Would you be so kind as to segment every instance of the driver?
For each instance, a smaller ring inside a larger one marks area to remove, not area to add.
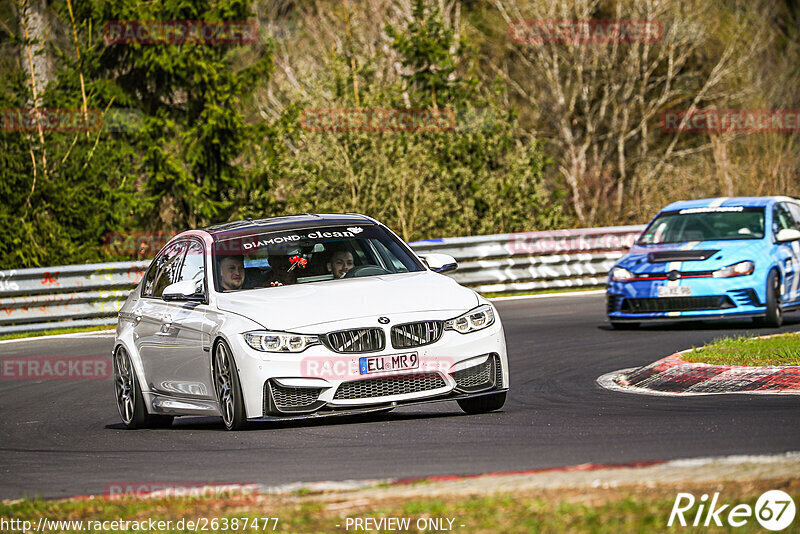
[[[354,267],[354,260],[351,252],[343,248],[338,248],[333,250],[327,263],[327,269],[333,275],[335,279],[341,278]]]
[[[220,280],[222,288],[227,291],[241,289],[245,280],[244,260],[242,255],[233,255],[229,256],[224,256],[219,260],[218,265],[220,276]]]

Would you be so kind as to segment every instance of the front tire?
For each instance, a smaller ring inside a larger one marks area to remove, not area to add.
[[[477,414],[490,412],[502,408],[506,400],[507,392],[501,392],[490,395],[485,395],[478,397],[462,399],[457,400],[458,404],[463,411],[468,414]]]
[[[119,346],[114,355],[113,364],[115,396],[119,414],[126,429],[157,428],[167,428],[171,426],[174,416],[162,415],[153,415],[148,413],[144,401],[141,389],[129,355],[124,347]]]
[[[214,350],[214,380],[215,388],[223,421],[227,430],[238,430],[244,428],[246,424],[245,407],[237,369],[230,349],[224,341],[219,341]]]
[[[767,283],[766,300],[766,312],[764,318],[758,318],[757,322],[763,325],[776,328],[782,326],[783,322],[783,313],[780,290],[780,276],[776,270],[772,270],[769,275]]]

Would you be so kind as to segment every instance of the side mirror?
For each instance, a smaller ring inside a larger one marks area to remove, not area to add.
[[[450,255],[438,253],[430,253],[421,257],[428,266],[430,270],[439,273],[443,273],[456,270],[458,265],[455,259]]]
[[[197,280],[185,280],[170,285],[165,288],[162,294],[163,301],[179,301],[183,300],[188,301],[200,301],[204,300],[203,295],[198,293],[197,285],[202,282]]]
[[[777,233],[776,237],[776,241],[783,243],[793,241],[800,240],[800,230],[792,229],[782,229]]]

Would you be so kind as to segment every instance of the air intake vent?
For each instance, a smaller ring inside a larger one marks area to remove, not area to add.
[[[685,297],[647,298],[628,298],[624,299],[621,309],[622,313],[649,313],[679,311],[697,311],[708,310],[727,309],[737,307],[727,295],[722,296]]]
[[[323,337],[324,342],[331,350],[341,353],[363,353],[383,350],[385,346],[385,338],[383,330],[379,328],[365,328],[359,329],[347,330],[329,333]]]
[[[342,383],[339,387],[334,397],[335,400],[372,398],[413,393],[439,389],[447,385],[443,378],[437,373],[422,373],[353,381]]]
[[[720,251],[718,250],[673,250],[669,251],[665,251],[653,252],[648,255],[648,261],[651,263],[677,262],[682,261],[702,261],[707,259]]]
[[[495,387],[502,387],[502,371],[500,367],[499,358],[496,354],[492,354],[483,364],[467,368],[456,372],[452,375],[457,384],[457,388],[462,391],[468,393],[481,391],[491,389]]]
[[[391,340],[393,348],[412,348],[430,344],[435,342],[441,337],[444,325],[443,321],[421,321],[393,326],[391,330]]]
[[[323,402],[318,402],[318,398],[323,388],[307,388],[285,387],[277,384],[268,380],[264,385],[264,416],[273,413],[293,413],[312,412],[316,410],[324,404]]]

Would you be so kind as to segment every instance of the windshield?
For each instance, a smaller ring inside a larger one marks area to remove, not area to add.
[[[760,239],[764,237],[764,208],[756,207],[721,207],[717,208],[696,208],[663,212],[651,223],[636,244],[643,245],[699,241],[750,239]]]
[[[215,283],[218,291],[233,291],[309,283],[332,280],[423,271],[424,267],[412,256],[396,237],[377,225],[308,228],[296,230],[263,233],[214,242]]]

